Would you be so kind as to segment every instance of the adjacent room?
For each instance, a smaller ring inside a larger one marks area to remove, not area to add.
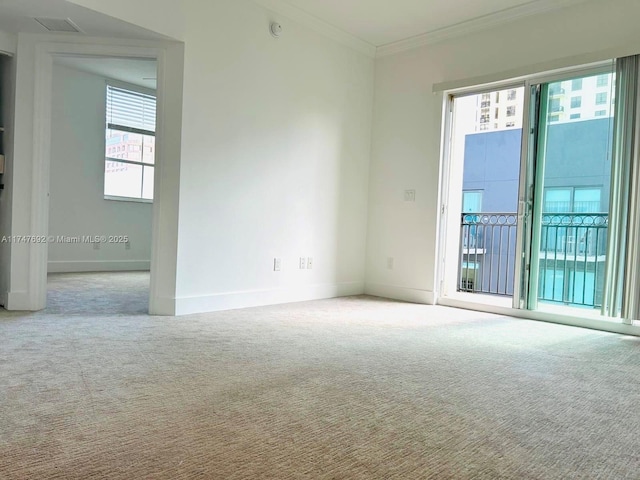
[[[55,93],[52,108],[51,167],[49,194],[48,291],[48,308],[67,313],[96,310],[115,313],[134,313],[148,310],[154,173],[157,63],[155,59],[144,59],[61,55],[54,58],[52,88]],[[119,291],[119,295],[106,295],[113,287]]]
[[[0,0],[0,335],[0,477],[10,479],[253,478],[382,479],[623,479],[639,477],[640,371],[640,43],[637,0],[350,1],[324,0]]]

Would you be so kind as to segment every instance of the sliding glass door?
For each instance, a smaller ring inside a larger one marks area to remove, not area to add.
[[[640,248],[626,247],[634,231],[640,231],[640,210],[628,199],[640,197],[640,189],[630,178],[640,177],[640,169],[633,160],[640,146],[635,134],[640,63],[638,57],[628,57],[597,66],[532,78],[498,88],[470,91],[450,97],[446,171],[443,183],[441,296],[460,301],[507,306],[518,309],[561,313],[578,317],[627,319],[628,323],[640,313],[640,301],[633,302],[632,286],[640,283],[640,272],[631,259],[640,256]]]

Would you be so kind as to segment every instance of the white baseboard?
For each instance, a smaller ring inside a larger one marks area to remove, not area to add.
[[[6,297],[2,300],[6,300],[4,306],[6,310],[13,311],[31,311],[33,310],[29,296],[26,291],[11,291],[6,293]]]
[[[151,296],[150,301],[149,314],[159,316],[174,316],[176,313],[176,298],[160,297],[155,297]]]
[[[365,294],[380,297],[420,304],[435,305],[435,295],[433,291],[416,289],[376,283],[367,282],[365,286]]]
[[[150,270],[150,261],[146,260],[137,260],[129,261],[126,260],[122,261],[48,261],[48,273],[70,273],[93,272],[133,271],[145,271]]]
[[[318,285],[310,285],[287,289],[275,289],[224,293],[205,296],[177,298],[175,302],[175,315],[183,315],[235,309],[304,301],[355,295],[360,295],[364,293],[364,282],[351,282],[349,283]]]

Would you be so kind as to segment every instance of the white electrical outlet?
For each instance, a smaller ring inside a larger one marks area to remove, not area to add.
[[[391,270],[394,268],[394,264],[395,262],[393,257],[388,257],[387,260],[387,268]]]
[[[312,269],[313,267],[313,259],[312,257],[308,257],[307,262],[307,269]]]
[[[299,269],[306,269],[306,258],[304,257],[300,257],[299,262]]]
[[[278,272],[281,271],[282,267],[282,259],[280,258],[274,258],[274,271]]]

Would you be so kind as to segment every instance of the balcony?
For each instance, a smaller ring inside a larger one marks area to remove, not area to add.
[[[597,308],[602,305],[602,292],[608,228],[608,213],[550,213],[543,215],[541,229],[541,241],[538,266],[538,300],[586,307]],[[458,276],[458,291],[491,295],[512,296],[515,274],[517,214],[513,212],[491,213],[474,212],[461,214],[460,246],[460,258]]]

